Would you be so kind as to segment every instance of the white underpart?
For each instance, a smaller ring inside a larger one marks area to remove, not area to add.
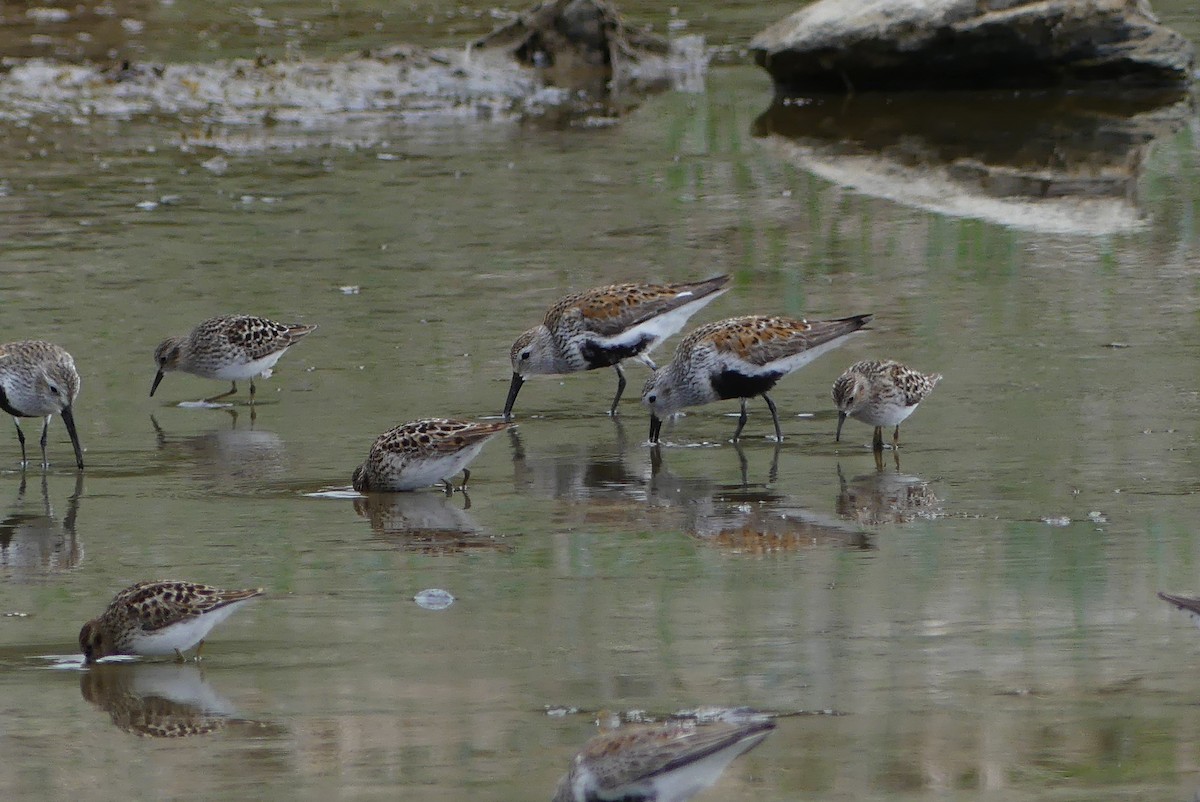
[[[723,354],[725,367],[750,376],[755,376],[778,372],[789,373],[799,369],[826,353],[839,347],[847,342],[854,333],[841,336],[788,357],[772,361],[764,365],[755,365],[727,352]]]
[[[643,322],[614,336],[601,339],[602,343],[608,346],[627,346],[639,342],[644,336],[649,335],[654,338],[647,348],[642,353],[647,354],[662,342],[682,329],[690,317],[717,297],[725,292],[727,287],[686,303],[672,310]],[[694,295],[692,291],[677,293],[676,298]]]
[[[386,486],[379,489],[397,491],[409,491],[437,484],[456,475],[477,457],[489,437],[452,454],[415,458],[409,458],[407,462],[400,466],[401,458],[397,455],[389,455],[388,459],[392,469],[392,481],[386,482]],[[397,471],[399,476],[397,481],[395,478]]]
[[[273,366],[291,346],[289,346],[262,358],[244,363],[224,366],[213,372],[213,378],[231,381],[246,380],[260,375],[264,378],[270,378]]]
[[[897,426],[913,413],[918,405],[914,404],[910,406],[888,405],[876,410],[869,405],[859,412],[852,416],[864,423],[874,426],[892,427]],[[884,414],[872,414],[878,412]]]
[[[594,774],[586,768],[579,771],[573,784],[575,800],[584,800],[589,798],[612,799],[621,799],[636,791],[642,793],[653,788],[655,802],[682,802],[714,784],[728,765],[738,756],[761,742],[769,732],[764,732],[732,744],[704,758],[655,777],[630,783],[614,788],[598,788]]]
[[[210,612],[178,622],[150,633],[136,636],[131,641],[131,650],[138,654],[148,656],[172,655],[177,650],[181,652],[188,650],[204,639],[212,628],[224,620],[236,609],[252,599],[247,599],[231,603]]]

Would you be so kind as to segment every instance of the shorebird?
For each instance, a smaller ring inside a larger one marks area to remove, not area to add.
[[[461,471],[464,475],[460,490],[464,489],[471,473],[466,466],[477,457],[487,440],[515,424],[503,421],[477,422],[448,419],[420,419],[396,427],[379,436],[374,442],[366,459],[353,473],[352,484],[357,492],[399,492],[412,490],[443,483],[448,493],[454,490],[449,478]]]
[[[720,723],[703,726],[675,724],[646,727],[629,727],[598,735],[589,741],[575,758],[569,771],[559,782],[552,802],[683,802],[714,783],[732,760],[759,744],[776,726],[772,720],[737,725]]]
[[[741,412],[733,440],[739,439],[747,418],[747,399],[761,394],[771,411],[777,442],[783,438],[775,404],[767,394],[781,378],[844,343],[849,335],[862,329],[873,316],[866,314],[839,319],[813,322],[782,317],[750,316],[733,318],[705,325],[695,330],[682,341],[670,363],[655,371],[645,384],[641,401],[651,409],[650,442],[658,442],[663,419],[685,407],[736,398],[740,399]]]
[[[139,582],[119,592],[101,615],[84,624],[79,635],[79,642],[87,664],[111,655],[160,656],[174,654],[181,662],[185,651],[197,645],[197,658],[209,631],[245,603],[263,593],[263,589],[225,590],[198,583],[170,580]]]
[[[631,357],[654,369],[655,365],[647,355],[662,341],[679,331],[691,316],[726,290],[730,276],[721,275],[700,282],[659,285],[631,283],[594,288],[562,298],[548,310],[542,324],[523,333],[514,343],[510,352],[513,374],[503,414],[508,420],[520,389],[530,374],[565,374],[612,366],[618,375],[618,386],[609,412],[614,416],[627,382],[620,362]]]
[[[847,415],[874,427],[873,447],[875,451],[883,451],[882,428],[894,426],[893,448],[899,448],[899,425],[913,413],[919,404],[934,388],[942,378],[941,374],[922,374],[894,360],[860,361],[849,367],[833,384],[832,396],[839,412],[835,441],[840,441],[840,433]]]
[[[251,401],[255,394],[254,376],[270,377],[274,365],[292,345],[315,329],[315,325],[281,324],[262,317],[242,315],[211,318],[199,324],[185,336],[167,338],[157,348],[154,356],[158,369],[149,394],[152,398],[166,371],[181,371],[205,378],[231,381],[231,390],[204,400],[209,402],[235,394],[238,380],[249,380]]]
[[[49,465],[46,453],[48,425],[53,414],[60,414],[71,439],[78,469],[84,469],[82,452],[73,417],[73,405],[80,391],[80,380],[72,356],[60,346],[45,341],[25,340],[0,345],[0,408],[14,417],[21,449],[21,466],[27,466],[26,442],[19,419],[23,417],[43,417],[44,422],[40,440],[43,468]]]

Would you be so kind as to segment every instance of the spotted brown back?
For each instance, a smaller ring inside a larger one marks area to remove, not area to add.
[[[700,282],[655,285],[631,283],[610,285],[587,290],[563,297],[547,313],[543,324],[552,331],[558,330],[572,316],[577,316],[583,328],[601,336],[614,336],[632,327],[679,307],[707,296],[723,288],[730,280],[726,274]]]

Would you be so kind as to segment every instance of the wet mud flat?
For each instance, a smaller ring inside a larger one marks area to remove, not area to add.
[[[701,84],[709,59],[701,36],[685,36],[670,41],[647,33],[627,31],[615,9],[605,3],[553,2],[534,7],[488,35],[455,48],[429,48],[407,43],[330,58],[236,59],[189,63],[122,62],[109,64],[73,63],[41,58],[0,60],[0,119],[58,118],[81,124],[92,118],[130,119],[152,115],[170,115],[187,124],[233,126],[285,126],[308,129],[379,122],[449,121],[457,119],[510,121],[551,116],[615,116],[629,109],[645,94],[675,87]]]

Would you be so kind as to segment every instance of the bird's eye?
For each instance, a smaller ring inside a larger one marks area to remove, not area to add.
[[[523,361],[529,359],[531,355],[531,351],[527,350],[521,353],[520,357]]]
[[[58,388],[50,384],[49,388],[51,393],[55,395],[59,395],[59,391]]]
[[[647,397],[648,402],[652,404],[656,402],[657,398],[656,394],[652,394]]]

